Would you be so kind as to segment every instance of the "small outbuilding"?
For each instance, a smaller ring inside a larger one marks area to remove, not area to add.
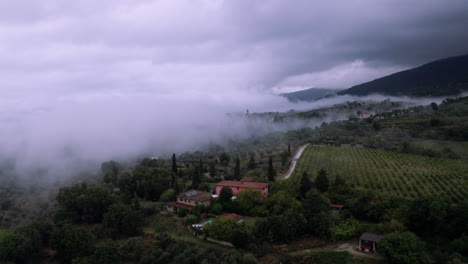
[[[376,252],[377,245],[381,238],[381,235],[373,233],[363,233],[360,238],[359,243],[359,251],[366,252]]]

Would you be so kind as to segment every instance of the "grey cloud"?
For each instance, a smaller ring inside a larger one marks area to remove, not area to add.
[[[294,107],[282,100],[271,96],[270,92],[288,88],[326,87],[341,88],[440,58],[468,52],[468,35],[466,31],[468,7],[465,0],[438,1],[434,0],[417,1],[413,0],[312,1],[184,0],[106,0],[102,1],[88,0],[73,1],[57,0],[0,0],[0,122],[2,137],[0,147],[31,161],[39,157],[44,143],[52,154],[44,157],[56,157],[70,149],[68,145],[79,146],[83,157],[93,151],[100,152],[91,156],[96,159],[106,158],[126,152],[131,153],[146,151],[148,146],[157,146],[156,135],[175,143],[174,138],[165,137],[168,128],[179,131],[184,129],[184,120],[192,110],[188,106],[193,107],[206,118],[210,118],[210,111],[217,113],[212,122],[202,122],[204,126],[217,127],[225,112],[243,110],[257,106],[262,109],[270,109]],[[92,147],[101,141],[113,145],[126,139],[127,134],[142,140],[116,147],[102,153]],[[169,118],[153,115],[171,109],[178,122],[170,123]],[[181,146],[187,147],[202,137],[196,133]],[[53,131],[59,131],[62,135],[51,141]],[[97,134],[94,138],[78,137],[79,132],[84,135]],[[71,101],[80,101],[75,104],[65,105]],[[113,137],[103,138],[111,132]],[[139,106],[143,96],[146,100]],[[212,133],[213,138],[221,133]]]

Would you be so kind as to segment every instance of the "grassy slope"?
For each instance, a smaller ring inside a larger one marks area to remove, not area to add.
[[[407,154],[349,146],[337,147],[312,145],[308,147],[299,160],[293,177],[297,178],[305,170],[310,175],[316,176],[319,169],[323,168],[328,172],[332,179],[338,174],[344,178],[353,187],[372,190],[387,194],[410,198],[429,195],[440,195],[451,199],[455,202],[468,199],[468,164],[462,160],[439,159]]]

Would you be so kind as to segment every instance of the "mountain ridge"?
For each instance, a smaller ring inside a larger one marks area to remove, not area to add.
[[[464,55],[451,57],[427,63],[418,67],[402,71],[351,87],[351,88],[338,92],[337,95],[345,95],[345,94],[362,96],[376,93],[395,96],[413,96],[420,97],[443,96],[460,94],[464,91],[468,90],[468,54]]]

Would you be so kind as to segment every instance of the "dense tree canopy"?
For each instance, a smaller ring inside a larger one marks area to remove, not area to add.
[[[386,256],[390,263],[401,264],[422,264],[429,263],[424,243],[414,234],[410,232],[405,232],[403,233],[392,233],[384,236],[379,243],[379,250]]]

